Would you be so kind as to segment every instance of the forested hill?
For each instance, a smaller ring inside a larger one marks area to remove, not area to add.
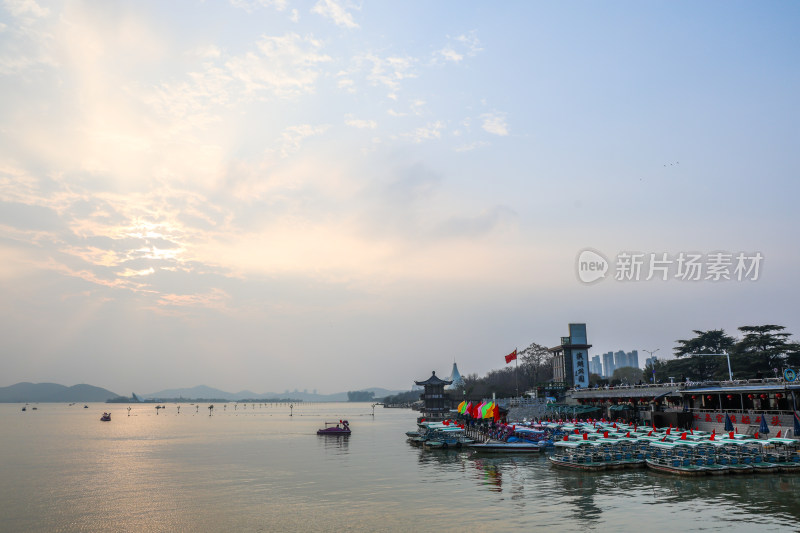
[[[45,402],[104,402],[119,395],[105,389],[85,384],[81,384],[68,387],[63,385],[52,383],[33,383],[24,382],[5,387],[0,387],[0,402],[6,403]]]

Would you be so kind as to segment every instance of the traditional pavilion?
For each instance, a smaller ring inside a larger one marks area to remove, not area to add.
[[[424,387],[424,392],[421,396],[423,403],[422,415],[427,419],[444,419],[452,407],[449,394],[445,393],[444,387],[453,383],[449,380],[443,380],[437,377],[434,370],[431,377],[424,381],[415,381],[416,385]]]

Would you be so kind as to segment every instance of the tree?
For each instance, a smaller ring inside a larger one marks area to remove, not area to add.
[[[642,380],[642,370],[634,367],[620,367],[622,368],[615,369],[610,380],[612,384],[615,383],[619,384],[620,383],[631,385],[636,384]]]
[[[730,351],[736,343],[736,339],[726,334],[723,329],[706,331],[694,330],[696,337],[688,340],[677,340],[678,345],[673,349],[677,358],[686,358],[691,362],[681,370],[688,371],[688,376],[698,380],[724,379],[727,375],[727,365],[721,358],[705,356],[702,354],[719,354]]]
[[[520,366],[525,380],[526,389],[552,377],[552,360],[553,356],[549,349],[541,345],[534,342],[518,353],[522,362]]]
[[[370,391],[348,391],[348,402],[363,402],[372,401],[374,397],[374,392]]]
[[[769,372],[773,369],[781,370],[785,364],[788,353],[792,352],[794,343],[787,342],[791,335],[783,331],[786,327],[775,325],[763,325],[761,326],[744,326],[737,328],[745,335],[735,344],[732,354],[732,365],[736,370],[737,376],[744,377],[755,377],[759,371],[764,372]]]
[[[655,359],[645,365],[642,380],[651,383],[657,383],[665,381],[668,378],[666,368],[667,362],[659,359]]]

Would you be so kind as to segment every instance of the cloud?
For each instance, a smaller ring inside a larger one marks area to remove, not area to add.
[[[366,120],[349,118],[345,120],[345,124],[349,126],[361,129],[377,129],[377,122],[373,120]]]
[[[411,139],[416,143],[420,143],[427,140],[441,139],[441,133],[445,126],[444,122],[440,121],[435,121],[437,122],[428,123],[424,126],[417,128],[413,132],[404,134],[403,136]]]
[[[282,132],[281,137],[282,142],[281,153],[282,157],[287,157],[291,153],[298,151],[303,141],[309,137],[316,136],[323,134],[330,127],[327,125],[313,126],[305,124],[288,127]]]
[[[360,27],[353,19],[353,16],[340,4],[333,0],[319,0],[312,9],[312,13],[318,14],[333,21],[338,26],[352,29]]]
[[[367,65],[368,71],[366,77],[371,84],[377,86],[386,86],[389,90],[388,97],[395,100],[400,87],[400,82],[412,78],[416,78],[417,74],[413,70],[416,60],[408,56],[404,57],[394,56],[382,58],[374,54],[369,53],[355,59],[358,65]]]
[[[482,50],[479,40],[475,36],[473,31],[468,34],[462,34],[455,38],[448,37],[448,43],[442,48],[434,53],[432,62],[435,64],[448,63],[459,63],[467,57],[472,57]]]
[[[254,13],[259,7],[272,7],[279,11],[284,11],[287,6],[287,0],[229,0],[231,5],[244,10],[249,13]]]
[[[457,52],[449,46],[448,45],[437,53],[440,57],[446,61],[456,62],[460,62],[464,59],[463,55]]]
[[[454,149],[454,151],[459,152],[466,152],[474,150],[481,147],[487,146],[490,144],[485,141],[475,141],[470,143],[457,146]]]
[[[9,11],[16,17],[27,17],[42,18],[49,15],[49,9],[41,7],[35,0],[6,0],[4,3]]]
[[[322,48],[322,42],[310,37],[301,37],[293,32],[280,36],[264,36],[257,45],[257,50],[229,59],[225,64],[231,76],[242,84],[245,93],[254,93],[268,91],[282,97],[293,96],[312,91],[319,74],[318,65],[331,61],[331,57],[320,52]]]
[[[482,128],[487,132],[495,135],[506,136],[510,133],[506,121],[506,113],[493,112],[481,115],[482,121],[483,119]]]

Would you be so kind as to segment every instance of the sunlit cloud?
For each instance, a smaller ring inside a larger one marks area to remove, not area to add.
[[[342,5],[334,0],[319,0],[312,9],[313,14],[314,13],[330,19],[338,26],[352,29],[360,27],[354,20],[352,14],[347,11]]]
[[[5,0],[4,3],[8,10],[16,17],[29,17],[40,18],[48,16],[50,12],[49,9],[42,7],[34,0]]]
[[[373,85],[386,87],[389,91],[387,96],[392,99],[396,99],[402,81],[417,77],[417,73],[413,70],[416,60],[410,57],[402,57],[394,56],[382,58],[374,54],[367,54],[356,59],[357,63],[366,66],[367,70],[366,78]]]
[[[410,138],[413,142],[418,143],[429,140],[441,139],[442,130],[443,130],[445,126],[444,122],[440,121],[436,121],[425,125],[416,129],[412,132],[402,135],[405,137]]]
[[[352,118],[348,118],[344,121],[346,125],[360,129],[377,129],[377,122],[373,120],[356,119]]]
[[[326,125],[313,126],[306,124],[292,126],[284,130],[281,135],[282,142],[281,155],[284,157],[288,157],[290,153],[298,151],[303,141],[307,138],[320,135],[327,131],[330,126]]]
[[[308,37],[301,37],[293,32],[280,36],[264,36],[257,45],[257,50],[229,59],[226,64],[231,76],[242,84],[245,93],[257,93],[263,91],[269,91],[279,96],[288,97],[311,91],[320,74],[318,65],[331,61],[331,57],[321,52],[323,45],[321,41]]]
[[[287,0],[229,0],[231,5],[251,13],[255,12],[259,7],[271,7],[279,11],[284,11],[287,6]]]
[[[494,113],[488,113],[481,115],[482,121],[483,119],[482,128],[487,132],[495,135],[504,136],[510,134],[506,120],[506,113],[492,112]]]

